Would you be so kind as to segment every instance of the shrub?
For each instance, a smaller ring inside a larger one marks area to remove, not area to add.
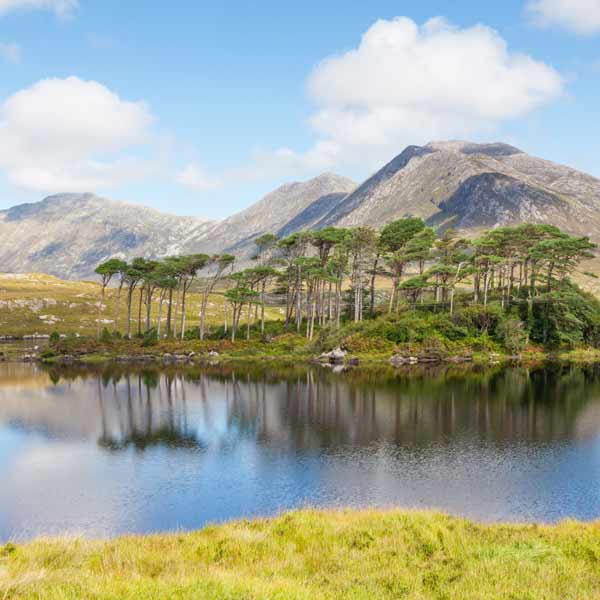
[[[54,345],[60,342],[60,336],[59,332],[55,330],[50,335],[49,340],[50,345]]]
[[[517,354],[523,351],[527,343],[528,337],[527,331],[524,323],[519,319],[515,317],[508,317],[500,321],[496,329],[496,336],[498,340],[507,351],[512,354]]]
[[[141,345],[143,347],[149,347],[153,346],[157,344],[157,331],[153,328],[148,331],[144,334],[143,339]]]
[[[46,360],[52,358],[56,356],[56,352],[51,348],[50,347],[46,347],[41,351],[39,356],[42,360]]]
[[[443,337],[451,341],[455,341],[469,337],[469,330],[465,327],[459,325],[455,323],[451,315],[445,313],[433,314],[431,320],[431,325],[432,329]]]
[[[475,304],[458,309],[453,317],[453,321],[459,326],[468,328],[474,332],[494,334],[497,326],[503,317],[502,308],[497,305],[485,305]]]
[[[521,318],[527,321],[531,339],[549,348],[564,346],[573,347],[583,342],[597,346],[600,339],[600,302],[593,296],[584,292],[573,284],[566,283],[558,290],[539,295],[521,305]]]

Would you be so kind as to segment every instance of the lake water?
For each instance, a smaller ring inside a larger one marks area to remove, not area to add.
[[[45,534],[73,533],[94,536],[198,528],[207,523],[245,516],[270,515],[281,510],[305,506],[373,506],[432,507],[482,520],[555,521],[569,516],[586,520],[600,518],[600,369],[559,366],[533,369],[515,368],[484,370],[454,368],[336,374],[324,368],[283,370],[199,368],[185,371],[48,369],[34,365],[0,363],[0,540],[28,538]]]

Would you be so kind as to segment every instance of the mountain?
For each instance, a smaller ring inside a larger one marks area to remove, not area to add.
[[[370,225],[375,226],[403,216],[420,216],[434,225],[469,231],[518,223],[524,221],[554,224],[574,234],[586,235],[600,241],[600,180],[570,168],[531,156],[512,146],[500,143],[482,144],[456,142],[433,142],[422,147],[410,146],[350,194],[317,223],[316,227]]]
[[[62,277],[79,278],[91,276],[96,265],[105,258],[117,255],[128,259],[140,255],[155,257],[179,253],[228,251],[236,254],[243,265],[255,251],[254,240],[265,232],[284,236],[300,230],[322,228],[327,226],[350,227],[360,225],[380,226],[391,220],[405,216],[420,216],[436,227],[452,227],[471,235],[482,229],[527,221],[554,224],[571,233],[588,236],[600,243],[600,180],[570,168],[531,156],[512,146],[500,143],[480,144],[452,141],[409,147],[359,186],[349,179],[328,173],[307,181],[283,185],[243,211],[220,222],[207,221],[199,218],[170,216],[150,209],[97,197],[91,194],[65,194],[52,196],[38,203],[22,205],[0,212],[0,270],[19,272],[44,272]]]
[[[243,259],[248,259],[254,250],[253,239],[266,232],[294,231],[311,227],[357,186],[351,180],[328,173],[302,183],[289,183],[275,190],[247,209],[219,223],[198,218],[173,216],[148,208],[98,197],[92,194],[62,194],[49,197],[38,203],[24,204],[0,212],[0,270],[7,272],[41,272],[72,279],[90,278],[99,263],[112,255],[130,259],[136,256],[158,257],[180,253],[233,251]]]
[[[66,278],[83,278],[91,276],[98,263],[111,256],[118,256],[129,259],[135,256],[161,256],[181,252],[182,242],[192,236],[205,235],[215,226],[214,222],[192,217],[178,217],[161,213],[151,209],[98,197],[92,194],[62,194],[49,197],[38,203],[20,205],[0,212],[0,270],[7,272],[42,272]]]
[[[357,184],[349,179],[329,172],[305,182],[295,182],[281,186],[248,208],[222,221],[211,231],[209,236],[196,240],[190,240],[190,245],[205,251],[220,251],[225,250],[247,258],[254,250],[253,240],[265,233],[273,233],[281,236],[290,234],[296,231],[313,228],[325,215],[332,211],[356,188]]]

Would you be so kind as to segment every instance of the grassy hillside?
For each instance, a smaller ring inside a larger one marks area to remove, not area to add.
[[[0,335],[48,334],[56,330],[62,333],[77,333],[83,335],[96,333],[97,305],[100,300],[100,286],[97,282],[81,281],[66,281],[44,274],[34,273],[32,274],[0,274]],[[221,294],[214,294],[210,299],[208,314],[208,326],[218,326],[223,323],[224,315],[223,307],[224,299]],[[192,292],[186,301],[186,329],[192,328],[199,323],[200,296]],[[105,307],[100,318],[107,323],[102,324],[112,330],[116,299],[116,289],[108,288],[106,294]],[[118,318],[120,331],[125,331],[126,308],[124,293]],[[137,294],[135,295],[132,331],[137,332]],[[266,314],[271,318],[279,317],[281,313],[278,309],[269,309]],[[154,300],[153,319],[156,319],[158,311],[158,300]],[[166,315],[166,306],[163,306],[163,320]],[[141,319],[145,319],[144,312]]]
[[[323,512],[301,511],[270,520],[242,521],[207,528],[199,532],[145,537],[129,537],[100,543],[78,539],[41,540],[22,546],[0,546],[0,598],[11,599],[75,600],[80,598],[153,600],[178,598],[299,600],[450,599],[576,599],[597,598],[600,594],[600,524],[563,523],[557,526],[477,525],[468,521],[432,513],[367,511]]]

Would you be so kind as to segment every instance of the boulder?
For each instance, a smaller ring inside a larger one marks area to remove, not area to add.
[[[393,355],[389,360],[390,364],[395,367],[398,367],[403,365],[408,364],[408,360],[403,356],[401,355]]]
[[[414,365],[419,363],[419,358],[415,356],[408,356],[396,354],[390,358],[390,364],[395,367],[406,365]]]
[[[329,354],[330,362],[337,364],[343,363],[347,352],[338,347],[330,352]]]

